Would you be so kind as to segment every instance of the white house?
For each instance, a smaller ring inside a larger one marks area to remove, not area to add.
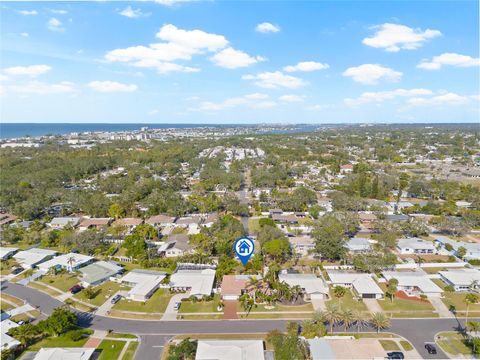
[[[327,273],[330,280],[332,286],[340,286],[350,288],[361,298],[368,298],[379,299],[383,298],[383,291],[378,285],[373,278],[371,274],[361,273],[342,271],[328,270]]]
[[[138,301],[147,301],[160,286],[162,280],[166,277],[166,273],[162,272],[148,270],[134,269],[128,273],[120,279],[118,281],[127,286],[132,287],[132,289],[128,292],[127,299]]]
[[[72,272],[77,270],[81,267],[89,264],[95,260],[93,257],[77,253],[68,253],[53,258],[49,260],[38,265],[38,268],[44,271],[48,271],[49,269],[53,267],[57,269],[63,269]]]
[[[95,348],[41,348],[36,354],[32,360],[89,360],[94,358]]]
[[[78,217],[55,217],[47,225],[53,229],[62,229],[67,226],[76,227],[79,223],[81,219]]]
[[[469,260],[476,260],[480,259],[480,244],[476,242],[471,242],[457,241],[445,236],[438,235],[435,239],[435,243],[436,242],[444,247],[448,244],[453,248],[452,253],[456,256],[458,256],[458,251],[460,248],[464,248],[466,252],[463,258],[468,261]]]
[[[417,296],[423,294],[429,297],[439,297],[443,295],[443,290],[432,281],[426,274],[414,271],[406,272],[384,271],[382,274],[384,278],[388,281],[393,278],[398,279],[398,284],[397,289],[405,291],[408,294],[412,296]]]
[[[439,271],[438,273],[440,277],[446,284],[454,287],[455,291],[465,291],[478,290],[480,287],[480,271],[476,269],[469,269],[463,268],[461,269],[453,269],[446,271]]]
[[[170,287],[174,289],[190,291],[190,295],[200,298],[204,296],[210,296],[213,289],[213,285],[215,277],[215,270],[211,269],[185,270],[177,270],[170,278]]]
[[[295,252],[296,253],[302,256],[307,256],[309,252],[310,251],[314,250],[315,246],[315,243],[312,237],[308,236],[296,236],[294,237],[288,237],[288,240],[292,248]]]
[[[2,260],[6,260],[11,257],[17,252],[18,248],[10,247],[0,247],[0,259]]]
[[[160,227],[173,226],[175,222],[176,218],[174,217],[169,216],[165,215],[156,215],[149,218],[144,223],[149,224],[155,227]]]
[[[322,278],[320,278],[313,274],[282,273],[280,273],[278,277],[280,282],[285,282],[291,287],[296,286],[300,286],[305,293],[305,300],[310,301],[308,300],[324,299],[328,298],[329,294],[328,286],[327,286]]]
[[[17,252],[13,257],[23,268],[27,269],[32,268],[43,262],[47,261],[57,254],[56,251],[37,248],[32,248],[27,250]]]
[[[436,249],[432,242],[423,240],[419,238],[414,237],[410,238],[399,239],[397,244],[397,248],[400,254],[436,254]]]
[[[195,359],[198,360],[265,360],[263,341],[259,340],[199,340]]]
[[[350,239],[349,239],[345,245],[345,246],[350,253],[365,253],[371,251],[372,247],[372,240],[366,238],[354,237]]]
[[[20,345],[20,342],[15,339],[7,334],[8,331],[12,328],[14,328],[20,326],[16,323],[8,319],[6,319],[1,321],[0,326],[0,339],[1,343],[0,345],[2,350],[7,349],[14,349]]]

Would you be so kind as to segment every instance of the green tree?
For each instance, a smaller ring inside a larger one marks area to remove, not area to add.
[[[122,218],[126,215],[126,211],[125,210],[121,205],[117,203],[114,203],[109,207],[108,212],[108,216],[113,218],[116,219]]]
[[[194,360],[195,358],[197,347],[197,342],[193,341],[189,337],[183,340],[177,345],[170,345],[167,360]]]
[[[335,286],[333,289],[334,298],[335,296],[340,302],[340,299],[344,297],[347,291],[347,289],[346,288],[339,285]]]
[[[346,238],[343,225],[334,215],[327,215],[323,217],[316,223],[312,234],[315,240],[315,250],[325,259],[337,260],[343,257],[346,251],[344,246],[346,242]]]
[[[370,319],[370,323],[374,326],[378,333],[382,330],[388,328],[390,325],[390,320],[386,317],[385,313],[377,312],[372,314]]]
[[[478,303],[479,299],[478,295],[471,293],[467,293],[464,298],[464,302],[466,305],[466,318],[465,323],[468,324],[469,309],[470,305]]]

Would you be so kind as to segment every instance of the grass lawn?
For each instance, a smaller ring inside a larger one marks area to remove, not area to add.
[[[457,309],[457,314],[461,311],[463,314],[466,310],[466,305],[464,301],[466,293],[456,292],[445,292],[442,300],[449,309],[453,305]],[[469,314],[476,315],[478,316],[480,313],[480,303],[475,304],[471,304],[469,307]]]
[[[462,335],[455,332],[443,332],[437,335],[439,335],[441,339],[437,340],[437,344],[441,347],[443,351],[454,356],[459,354],[469,356],[473,356],[472,352],[470,347],[465,344],[465,340]]]
[[[46,347],[82,347],[86,342],[91,334],[93,334],[93,330],[85,329],[83,330],[85,335],[82,339],[78,341],[74,341],[68,338],[68,333],[65,334],[58,337],[50,337],[42,340],[30,346],[27,350],[30,351],[37,351],[41,348]]]
[[[131,341],[133,342],[130,342],[125,353],[122,360],[131,360],[135,357],[134,356],[139,344],[139,342],[135,341]]]
[[[409,300],[397,298],[394,298],[393,303],[390,299],[378,300],[379,305],[387,312],[391,312],[397,315],[396,313],[403,312],[411,313],[420,312],[433,312],[434,310],[433,306],[429,302],[425,302],[413,300]]]
[[[13,259],[7,259],[9,260],[4,260],[0,261],[0,274],[2,275],[6,275],[10,274],[13,267],[17,265],[16,261]]]
[[[54,297],[61,295],[61,294],[60,290],[55,290],[48,287],[43,284],[44,283],[38,282],[29,282],[27,286],[44,292]]]
[[[392,340],[379,340],[379,342],[385,351],[400,351],[400,349],[396,342]]]
[[[248,226],[250,231],[255,232],[259,230],[260,229],[259,220],[260,219],[249,219],[248,222]]]
[[[92,312],[96,309],[94,307],[90,307],[79,302],[71,299],[67,299],[65,302],[66,304],[71,306],[76,309],[85,312]]]
[[[98,360],[118,360],[121,352],[126,343],[125,341],[111,340],[103,340],[100,344],[97,350],[101,350],[100,353]]]
[[[8,302],[16,304],[17,306],[21,306],[24,305],[24,301],[18,298],[7,294],[3,292],[1,295],[2,300],[8,301]]]
[[[181,314],[177,316],[177,319],[186,320],[218,320],[223,319],[223,313],[218,313],[220,314],[204,315],[185,315]]]
[[[134,301],[123,299],[114,305],[113,309],[126,311],[139,312],[160,313],[164,313],[170,299],[173,295],[166,289],[158,289],[147,302],[143,303],[144,302]]]
[[[114,317],[125,319],[149,320],[153,321],[156,320],[161,320],[163,314],[147,313],[133,313],[117,310],[111,309],[113,310],[110,310],[109,316]]]
[[[268,305],[260,304],[258,304],[257,307],[253,307],[250,312],[250,313],[261,312],[276,312],[280,311],[285,312],[313,312],[313,306],[310,302],[306,304],[300,305],[286,305],[278,304],[273,307],[273,309],[268,309],[264,308]],[[242,312],[246,311],[241,307],[240,303],[239,305],[238,312]]]
[[[142,265],[131,262],[120,262],[120,261],[117,263],[121,264],[126,271],[130,271],[136,269],[144,269],[144,267],[142,267]],[[156,267],[149,267],[148,270],[161,271],[163,271],[169,273],[169,274],[173,272],[175,269]]]
[[[122,289],[128,289],[123,287],[118,283],[109,281],[97,286],[93,287],[94,293],[95,296],[91,299],[88,299],[85,292],[83,290],[78,293],[73,296],[80,300],[91,304],[97,307],[101,306],[106,300],[118,291]]]
[[[133,334],[119,333],[110,333],[105,337],[110,338],[125,338],[134,339],[138,339],[138,337],[137,336]]]
[[[3,311],[7,311],[13,308],[14,308],[14,306],[4,301],[1,301],[0,304],[0,309]]]
[[[405,351],[409,351],[413,350],[413,347],[410,342],[409,342],[405,340],[401,340],[400,343],[400,344]]]
[[[43,283],[54,287],[66,293],[70,288],[79,283],[78,277],[76,273],[62,273],[55,275],[49,275],[43,276],[39,281]]]
[[[182,301],[179,309],[179,313],[191,313],[214,312],[218,312],[217,308],[220,302],[220,295],[215,293],[213,301],[199,301],[195,302],[187,301]]]
[[[347,290],[345,294],[342,298],[338,299],[332,296],[332,300],[327,301],[326,304],[340,304],[341,308],[350,310],[358,312],[366,312],[369,310],[368,309],[362,300],[358,300],[354,299],[353,295],[351,291],[352,290]]]

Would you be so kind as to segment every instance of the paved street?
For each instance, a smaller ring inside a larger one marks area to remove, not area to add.
[[[159,354],[166,339],[178,334],[213,333],[263,333],[275,329],[283,330],[287,321],[283,320],[242,320],[196,321],[137,321],[103,317],[79,312],[80,326],[89,327],[95,330],[106,330],[111,329],[117,332],[128,333],[133,333],[141,336],[142,341],[136,358],[144,360],[159,359],[154,354]],[[413,344],[424,358],[448,358],[440,350],[438,355],[428,355],[424,348],[425,342],[432,342],[436,334],[441,331],[453,331],[459,328],[460,324],[455,318],[438,318],[436,319],[392,319],[390,328],[386,331],[393,332],[406,338]],[[22,299],[27,299],[34,307],[38,307],[42,313],[48,314],[52,312],[54,308],[63,305],[60,301],[53,299],[49,296],[37,290],[6,282],[2,286],[2,291]],[[372,331],[372,329],[365,329],[362,331]],[[337,331],[343,331],[340,326]]]

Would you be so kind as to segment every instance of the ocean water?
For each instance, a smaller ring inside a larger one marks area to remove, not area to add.
[[[74,132],[88,132],[107,131],[111,132],[139,130],[143,127],[147,127],[152,129],[173,128],[217,127],[228,127],[224,125],[194,124],[134,124],[90,123],[0,123],[0,139],[6,139],[15,138],[27,136],[27,135],[33,137],[51,134],[54,135],[59,135],[68,134]],[[228,125],[231,126],[242,126],[240,125]]]

